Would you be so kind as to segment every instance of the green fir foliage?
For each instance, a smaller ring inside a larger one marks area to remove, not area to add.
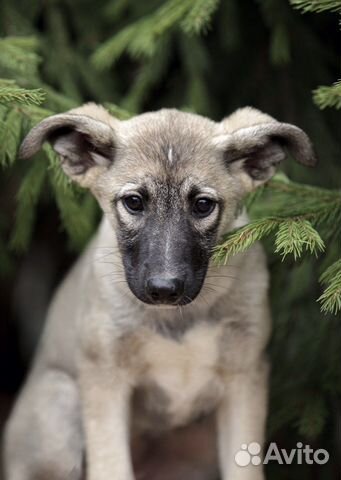
[[[315,12],[319,13],[327,11],[337,12],[341,12],[341,0],[290,0],[290,3],[296,8],[301,9],[305,12]]]
[[[329,87],[325,86],[320,87],[314,91],[314,99],[315,103],[319,106],[319,108],[323,109],[327,107],[333,107],[337,109],[341,109],[341,81],[338,81],[333,85]]]
[[[321,276],[321,281],[326,287],[324,292],[319,299],[322,304],[322,310],[326,312],[337,313],[341,311],[341,259],[331,265]]]

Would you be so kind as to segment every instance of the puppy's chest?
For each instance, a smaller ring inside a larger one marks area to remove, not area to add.
[[[139,360],[143,366],[142,373],[138,379],[133,402],[135,422],[143,429],[165,429],[186,424],[186,423],[212,411],[222,397],[223,389],[221,357],[221,327],[202,324],[191,329],[179,340],[168,339],[156,334],[150,337],[142,346],[139,353]]]

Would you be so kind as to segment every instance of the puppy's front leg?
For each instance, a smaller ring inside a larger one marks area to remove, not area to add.
[[[81,395],[83,407],[83,421],[86,439],[86,460],[87,480],[134,480],[129,444],[130,388],[127,377],[121,369],[112,365],[112,361],[104,364],[103,360],[99,363],[85,357],[82,361],[80,372]]]
[[[265,362],[261,362],[250,371],[235,374],[229,380],[225,397],[218,410],[217,419],[218,443],[222,480],[264,480],[262,463],[255,465],[251,462],[247,465],[239,465],[237,452],[241,451],[243,446],[256,443],[263,447],[267,405],[267,385],[268,367]],[[256,458],[255,463],[258,463]]]

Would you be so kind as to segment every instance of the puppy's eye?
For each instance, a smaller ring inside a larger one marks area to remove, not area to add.
[[[143,201],[141,197],[137,195],[130,195],[124,198],[123,199],[123,203],[128,212],[134,214],[142,212],[144,209]]]
[[[193,215],[199,218],[204,218],[210,215],[213,211],[215,209],[216,203],[214,200],[207,198],[200,198],[195,201],[195,202],[192,209]]]

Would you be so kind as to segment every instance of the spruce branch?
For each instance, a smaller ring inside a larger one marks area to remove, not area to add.
[[[341,213],[341,192],[337,190],[329,190],[295,183],[290,181],[282,175],[277,176],[253,194],[251,209],[255,220],[249,224],[229,234],[215,249],[213,257],[217,263],[225,263],[233,255],[244,251],[257,241],[272,233],[276,232],[275,243],[275,252],[281,254],[283,258],[292,253],[295,259],[300,258],[305,251],[317,255],[325,250],[324,242],[316,229],[321,228],[326,234],[327,238],[331,237],[340,227]]]
[[[20,141],[21,135],[22,123],[23,119],[21,114],[17,109],[13,109],[7,111],[4,118],[0,122],[0,166],[7,167],[15,162]]]
[[[104,12],[106,17],[109,17],[111,21],[114,21],[120,18],[123,12],[128,8],[129,4],[129,0],[111,0],[105,7]]]
[[[212,17],[215,12],[220,4],[220,0],[197,0],[193,2],[193,6],[182,21],[181,26],[187,34],[198,34],[207,32],[209,28]]]
[[[133,40],[135,35],[140,28],[140,24],[141,23],[137,22],[132,25],[130,25],[119,32],[111,38],[103,43],[95,52],[92,56],[92,62],[95,68],[101,70],[105,70],[110,68],[121,56],[125,52],[129,45]]]
[[[41,121],[45,118],[54,114],[55,112],[49,109],[44,108],[40,106],[32,105],[22,105],[18,110],[22,115],[27,123],[28,123],[28,127],[31,128]]]
[[[80,200],[76,195],[74,190],[70,188],[65,189],[65,185],[62,184],[58,176],[52,175],[49,179],[52,187],[61,218],[61,225],[66,231],[68,235],[71,249],[78,251],[82,249],[89,239],[95,228],[93,220],[89,215],[88,209],[84,209]]]
[[[166,71],[169,61],[169,56],[168,54],[170,41],[171,39],[169,34],[165,34],[158,42],[155,53],[150,59],[148,59],[140,70],[131,88],[129,93],[125,98],[122,104],[125,110],[132,112],[136,112],[140,111],[143,102],[149,92],[162,78]]]
[[[303,10],[304,13],[309,12],[315,12],[319,13],[324,11],[339,12],[341,11],[341,0],[290,0],[290,2],[293,6],[295,8]]]
[[[324,243],[317,231],[312,226],[310,222],[306,220],[294,219],[291,219],[284,221],[279,225],[275,240],[275,244],[276,248],[274,252],[282,254],[283,259],[289,254],[293,254],[295,260],[302,256],[304,250],[316,255],[321,252],[324,251],[325,247]]]
[[[126,51],[132,58],[151,57],[155,54],[159,39],[171,29],[177,26],[179,22],[191,9],[193,5],[193,0],[168,0],[153,13],[145,16],[121,30],[114,36],[99,47],[92,57],[92,61],[96,68],[103,70],[108,68],[117,61],[120,56]]]
[[[271,38],[269,48],[270,46],[270,58],[273,65],[283,66],[289,63],[291,59],[291,53],[292,47],[291,42],[292,36],[290,31],[289,16],[289,9],[286,2],[278,2],[278,0],[262,0],[264,1],[258,2],[265,21],[270,31]]]
[[[3,86],[0,78],[0,103],[5,104],[13,104],[40,105],[45,99],[45,92],[41,89],[34,89],[30,90],[19,87],[14,85],[12,86]]]
[[[274,65],[280,65],[278,66],[287,65],[290,61],[291,57],[291,53],[290,36],[288,32],[288,28],[285,24],[281,23],[277,23],[273,28],[271,45],[270,48],[270,56]]]
[[[38,68],[41,61],[40,56],[36,54],[37,44],[36,38],[28,37],[8,37],[0,39],[0,70],[11,74],[16,77],[19,75],[30,79],[37,78]]]
[[[261,219],[246,225],[229,234],[221,244],[214,249],[213,257],[213,261],[218,264],[226,264],[229,258],[232,256],[245,251],[255,243],[271,233],[277,227],[280,220],[276,218],[269,218]]]
[[[234,255],[245,251],[252,246],[255,242],[260,240],[276,230],[276,235],[275,244],[276,248],[275,252],[281,254],[284,258],[289,254],[293,254],[295,259],[299,258],[305,250],[317,254],[325,249],[324,243],[317,231],[312,226],[309,221],[298,217],[294,218],[282,217],[267,217],[250,223],[227,235],[226,240],[215,248],[213,256],[213,261],[219,264],[221,263],[226,264],[229,258]]]
[[[29,52],[27,53],[36,52],[39,48],[39,41],[37,37],[33,36],[9,36],[4,39],[3,40],[5,44],[11,44],[11,45],[21,49],[22,50]]]
[[[43,147],[43,152],[45,153],[48,163],[47,169],[50,175],[53,176],[53,184],[58,185],[58,189],[63,190],[66,192],[69,190],[73,190],[75,187],[72,183],[71,179],[66,175],[62,169],[60,164],[60,160],[57,154],[49,144],[45,144]]]
[[[276,216],[292,218],[297,217],[303,220],[308,220],[314,228],[322,229],[323,235],[327,238],[331,238],[341,225],[341,191],[337,190],[330,190],[292,182],[281,175],[276,175],[268,184],[262,187],[253,194],[246,202],[251,212],[253,217]]]
[[[321,275],[320,280],[322,284],[326,285],[326,288],[323,294],[318,299],[322,306],[321,308],[323,312],[337,314],[341,309],[341,258],[335,262]]]
[[[276,191],[279,193],[289,194],[288,195],[285,200],[286,201],[293,195],[298,195],[301,197],[305,197],[313,199],[317,198],[318,202],[322,200],[331,200],[335,198],[335,194],[339,194],[341,197],[341,193],[337,190],[332,190],[295,182],[289,179],[286,175],[281,172],[277,174],[267,183],[262,187],[258,188],[254,193],[264,192],[264,190],[271,190]]]
[[[320,109],[324,109],[328,107],[333,107],[337,109],[341,109],[341,80],[338,81],[331,86],[322,86],[314,90],[313,94],[314,102]]]
[[[209,62],[209,54],[202,38],[195,36],[183,35],[181,41],[181,58],[189,79],[186,86],[186,96],[187,104],[192,106],[193,111],[205,114],[210,110],[209,100],[209,92],[207,87],[205,74],[207,74]]]
[[[11,248],[16,251],[21,252],[26,250],[30,242],[36,215],[36,208],[41,192],[43,188],[46,175],[46,160],[43,154],[39,154],[32,163],[20,186],[17,197],[17,203],[18,203],[14,227],[11,238],[10,243]]]

